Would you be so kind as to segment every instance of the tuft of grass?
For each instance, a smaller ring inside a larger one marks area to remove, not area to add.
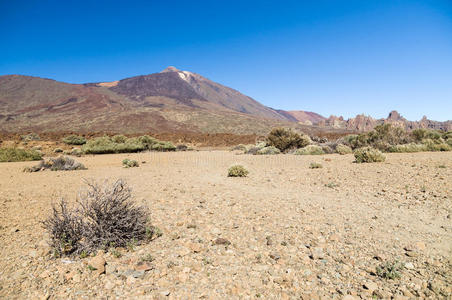
[[[354,150],[354,154],[357,163],[367,163],[380,162],[384,162],[386,157],[384,156],[382,152],[378,150],[371,147],[365,147]]]
[[[314,169],[323,168],[322,164],[316,162],[312,162],[309,167],[310,169]]]
[[[378,276],[385,279],[397,279],[401,277],[401,276],[400,272],[403,268],[402,264],[397,261],[393,261],[395,262],[388,262],[379,266],[376,268],[376,272],[377,276]]]
[[[27,142],[32,141],[40,140],[40,136],[38,134],[34,133],[30,133],[25,135],[21,135],[21,137],[20,137],[23,142]]]
[[[340,186],[339,185],[339,184],[333,182],[329,182],[331,183],[325,184],[325,187],[332,188],[332,189]]]
[[[294,154],[297,155],[320,155],[325,154],[325,153],[321,147],[317,145],[308,145],[308,146],[296,150]]]
[[[34,150],[28,150],[16,148],[0,148],[0,162],[11,162],[28,161],[41,160],[43,155],[39,152]]]
[[[249,173],[249,171],[245,169],[242,165],[233,165],[235,166],[231,166],[228,170],[228,177],[246,177]]]

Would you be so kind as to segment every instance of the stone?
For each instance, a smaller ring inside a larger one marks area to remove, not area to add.
[[[276,261],[277,261],[281,258],[279,254],[275,252],[271,253],[269,255],[270,259],[271,258]]]
[[[94,268],[93,273],[97,274],[98,275],[105,273],[105,266],[106,262],[102,255],[98,255],[89,260],[88,265],[89,265]]]
[[[414,264],[410,262],[406,262],[408,263],[404,263],[406,264],[404,265],[406,269],[411,269],[409,270],[414,269]]]
[[[311,256],[309,256],[313,259],[323,259],[324,257],[324,252],[322,247],[317,247],[313,248],[311,252]]]
[[[372,282],[366,282],[363,286],[363,287],[371,292],[372,292],[378,289],[378,287],[376,283]]]
[[[226,245],[226,246],[231,244],[232,243],[228,240],[224,238],[217,238],[214,242],[214,244],[219,245]]]
[[[137,271],[148,271],[153,269],[154,267],[153,265],[148,262],[145,261],[141,261],[137,263],[134,268]]]
[[[188,246],[188,248],[194,252],[194,253],[198,253],[202,251],[203,249],[202,244],[198,243],[189,243]]]
[[[344,300],[355,300],[358,299],[353,296],[351,295],[346,295],[341,299]]]

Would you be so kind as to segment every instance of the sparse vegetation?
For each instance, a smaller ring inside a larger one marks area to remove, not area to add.
[[[228,177],[246,177],[249,173],[249,171],[245,169],[246,168],[241,165],[233,165],[235,166],[231,166],[228,170]]]
[[[159,141],[158,142],[152,145],[150,149],[156,151],[167,152],[172,151],[176,151],[176,147],[170,142],[167,142]]]
[[[50,234],[52,248],[57,256],[74,254],[91,253],[99,248],[107,249],[110,244],[119,247],[125,247],[131,243],[137,244],[149,237],[149,233],[148,218],[148,213],[145,208],[134,203],[131,199],[131,190],[124,181],[118,180],[112,184],[104,183],[102,186],[96,183],[88,183],[88,189],[84,192],[79,193],[77,201],[78,206],[72,209],[68,208],[66,200],[62,200],[55,206],[53,206],[52,215],[44,222],[44,226]]]
[[[21,140],[24,142],[35,141],[40,140],[40,136],[38,134],[34,133],[28,133],[30,134],[22,135],[21,136]]]
[[[0,148],[0,162],[11,162],[28,161],[41,160],[43,155],[39,152],[35,150],[28,150],[17,148]]]
[[[43,160],[37,165],[32,167],[28,167],[23,170],[26,172],[35,172],[44,170],[49,169],[52,171],[62,171],[81,170],[85,170],[86,168],[84,165],[76,161],[69,157],[61,156],[57,158],[47,158]]]
[[[341,155],[351,154],[354,151],[349,146],[342,144],[338,144],[336,147],[336,152],[340,154]]]
[[[139,163],[135,160],[127,159],[125,159],[122,161],[123,167],[127,168],[134,167],[139,167]]]
[[[277,148],[282,152],[286,152],[290,150],[305,147],[311,143],[311,139],[307,135],[301,134],[295,132],[290,129],[280,128],[275,128],[268,134],[267,139],[267,143],[269,146],[273,146]]]
[[[296,155],[320,155],[325,154],[325,153],[321,147],[317,145],[309,145],[305,147],[298,149],[293,153]]]
[[[316,162],[312,162],[309,167],[310,169],[314,169],[323,168],[322,164]]]
[[[385,157],[383,153],[380,151],[371,147],[364,147],[355,150],[354,153],[355,158],[357,163],[366,163],[381,162],[385,161]]]
[[[389,152],[404,153],[412,153],[417,152],[428,151],[428,147],[427,146],[423,144],[410,143],[408,144],[398,145],[392,146],[389,148]]]
[[[63,142],[69,145],[82,145],[86,143],[86,139],[82,136],[76,135],[69,135],[63,139]]]
[[[248,150],[246,146],[242,144],[238,144],[240,145],[237,145],[231,148],[231,151],[240,151],[247,152],[247,150]]]
[[[392,279],[392,280],[400,278],[401,276],[400,272],[403,268],[402,264],[397,261],[393,262],[389,262],[379,266],[376,269],[376,274],[380,277],[386,279]]]

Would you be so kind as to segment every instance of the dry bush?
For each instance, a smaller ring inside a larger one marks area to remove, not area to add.
[[[51,236],[51,245],[57,256],[72,254],[90,253],[98,249],[105,249],[109,247],[123,247],[132,242],[136,244],[146,239],[152,238],[154,231],[152,227],[148,227],[149,217],[148,212],[144,207],[136,205],[131,199],[131,190],[124,181],[118,180],[111,185],[106,182],[102,185],[92,182],[88,182],[88,189],[79,193],[76,208],[69,209],[65,201],[61,200],[57,206],[53,206],[52,215],[44,222],[44,226]]]
[[[385,157],[382,152],[377,149],[375,149],[371,147],[365,147],[354,150],[354,154],[357,163],[364,163],[381,162],[385,161]]]
[[[247,148],[244,144],[240,144],[238,145],[237,145],[231,148],[231,151],[240,151],[247,152],[248,149]]]
[[[246,177],[249,173],[249,171],[245,169],[242,165],[233,165],[235,166],[231,166],[228,170],[228,177]]]
[[[311,143],[311,139],[307,135],[296,133],[290,129],[280,128],[275,128],[268,134],[267,139],[267,145],[273,146],[277,148],[282,152],[286,152],[292,149],[295,149],[307,146]]]
[[[309,145],[305,147],[298,149],[293,153],[296,155],[320,155],[325,154],[325,153],[321,147],[317,145]]]
[[[49,169],[52,171],[64,171],[81,170],[85,170],[86,168],[84,165],[76,161],[69,157],[61,156],[57,158],[47,158],[43,160],[37,165],[32,167],[28,167],[23,170],[26,172],[35,172],[44,170]]]
[[[28,150],[16,148],[0,148],[0,162],[11,162],[26,161],[41,160],[43,155],[39,152],[34,150]]]
[[[349,146],[341,144],[338,144],[336,147],[336,152],[340,154],[341,155],[349,154],[353,152],[353,150]]]

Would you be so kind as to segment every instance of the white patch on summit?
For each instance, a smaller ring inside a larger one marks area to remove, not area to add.
[[[178,74],[180,78],[186,81],[188,81],[188,80],[190,76],[191,74],[192,76],[191,72],[185,71],[179,71]]]

